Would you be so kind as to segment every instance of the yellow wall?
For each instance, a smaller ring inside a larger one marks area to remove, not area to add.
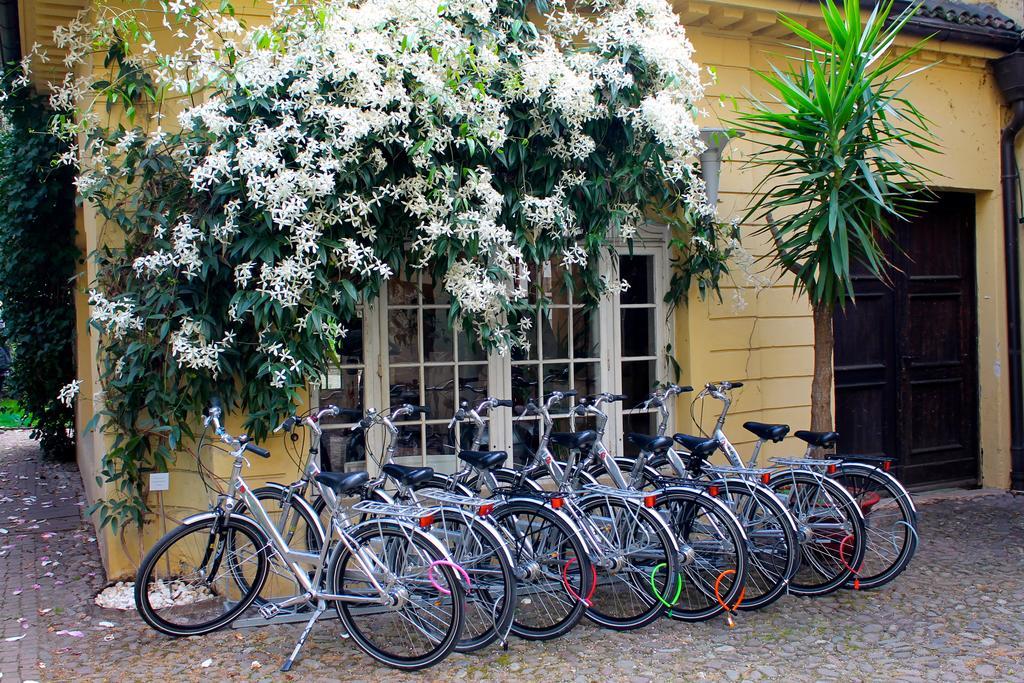
[[[921,60],[943,62],[915,79],[909,94],[932,120],[942,141],[943,154],[925,161],[935,172],[935,187],[975,192],[976,198],[980,397],[984,485],[1004,487],[1008,482],[1008,408],[998,154],[998,131],[1005,114],[985,60],[998,55],[980,48],[948,43],[933,43]],[[699,383],[712,379],[746,379],[749,384],[737,393],[735,418],[786,422],[798,427],[808,424],[812,350],[810,312],[806,301],[793,296],[789,280],[774,278],[771,286],[757,291],[738,274],[736,284],[724,288],[725,303],[701,302],[694,291],[687,306],[676,313],[676,347],[686,382]],[[700,63],[714,67],[719,75],[706,104],[708,124],[720,126],[731,110],[717,101],[720,95],[739,97],[758,86],[749,69],[767,66],[768,55],[783,50],[784,31],[777,24],[775,12],[780,9],[814,22],[815,3],[748,0],[742,4],[676,1],[675,5],[694,42]],[[720,214],[725,217],[741,214],[757,177],[739,167],[754,145],[741,140],[730,146],[732,161],[723,168]],[[163,503],[171,523],[207,505],[192,457],[183,456],[171,476],[171,489]],[[122,536],[100,535],[108,573],[113,577],[132,572],[143,550],[162,532],[162,524],[148,524],[144,536],[131,531]],[[23,42],[46,41],[56,22],[69,20],[85,0],[22,1]],[[91,416],[95,379],[96,340],[85,329],[87,306],[83,293],[75,300],[79,311],[79,376],[84,382],[77,423],[81,428]],[[93,480],[106,444],[102,434],[80,434],[79,460],[90,501],[105,493]],[[297,473],[288,459],[276,454],[271,462],[256,458],[246,476],[253,485],[267,480],[290,481]],[[81,245],[88,250],[96,248],[100,233],[95,214],[87,209],[81,213]],[[757,226],[744,226],[744,243],[758,257],[768,246],[753,234]],[[222,476],[227,473],[228,459],[219,457],[212,464]],[[685,410],[677,410],[680,430],[691,429]],[[61,77],[52,69],[36,79],[40,84]],[[282,442],[271,440],[266,445],[279,454]],[[747,306],[740,310],[732,299],[739,294]],[[79,282],[84,289],[93,274],[90,269]],[[238,431],[238,421],[229,421],[229,428]],[[154,495],[150,502],[156,510],[159,502]]]
[[[1008,384],[1006,373],[1004,282],[998,140],[1006,111],[986,61],[1000,53],[955,43],[933,41],[917,61],[922,65],[938,62],[934,67],[914,77],[907,96],[931,119],[943,152],[921,159],[931,170],[935,189],[968,191],[975,194],[977,243],[978,355],[981,415],[982,485],[1004,487],[1009,483]],[[678,347],[687,381],[698,384],[713,379],[748,379],[747,385],[737,392],[733,412],[737,423],[745,419],[784,422],[803,429],[809,424],[813,337],[809,304],[792,296],[792,277],[766,272],[773,284],[759,291],[737,273],[737,285],[723,289],[724,304],[700,301],[692,292],[689,307],[677,317]],[[732,115],[732,103],[719,101],[721,97],[738,98],[741,107],[747,93],[764,96],[765,91],[750,69],[763,69],[786,51],[772,13],[761,10],[776,8],[793,16],[806,18],[817,9],[815,4],[748,1],[743,8],[716,2],[676,2],[701,64],[715,68],[717,80],[708,93],[706,125],[720,125]],[[752,141],[732,141],[721,176],[720,215],[724,218],[742,215],[758,176],[740,166],[756,148]],[[757,258],[770,246],[756,233],[758,225],[744,225],[743,243]],[[687,411],[677,411],[680,429],[692,429]],[[741,309],[732,299],[738,293],[747,305]],[[729,433],[753,443],[741,429]],[[715,416],[708,412],[704,428],[713,426]]]

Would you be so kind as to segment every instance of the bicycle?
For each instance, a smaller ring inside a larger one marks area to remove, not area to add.
[[[281,670],[290,671],[317,620],[332,603],[348,635],[368,655],[390,666],[405,670],[420,669],[441,662],[456,646],[463,623],[464,593],[458,568],[439,542],[423,530],[434,521],[431,511],[390,506],[366,511],[379,516],[354,526],[337,503],[338,499],[366,484],[366,473],[318,473],[313,480],[331,510],[330,527],[332,543],[322,542],[318,554],[292,549],[240,473],[249,453],[269,458],[270,452],[253,444],[246,436],[232,437],[220,424],[221,406],[214,401],[204,422],[233,450],[228,451],[234,462],[227,488],[210,511],[192,516],[157,542],[142,561],[135,585],[136,607],[145,622],[158,631],[173,636],[203,635],[231,623],[253,604],[267,578],[272,555],[278,557],[304,591],[280,603],[268,603],[258,610],[264,618],[271,619],[283,608],[301,604],[311,605],[313,613]],[[239,502],[244,502],[252,517],[234,513]]]
[[[693,402],[709,396],[723,402],[723,410],[710,437],[676,434],[672,441],[686,449],[682,454],[674,448],[667,449],[662,458],[653,463],[655,468],[668,466],[678,477],[698,471],[702,476],[734,478],[759,482],[772,491],[788,508],[797,525],[801,561],[787,579],[786,590],[798,595],[815,596],[827,594],[854,580],[866,552],[866,532],[863,512],[846,488],[824,475],[840,464],[839,460],[773,458],[775,469],[757,469],[757,459],[763,444],[770,440],[780,442],[788,431],[788,426],[747,422],[743,426],[759,438],[746,465],[723,431],[731,400],[726,393],[742,386],[741,382],[707,383]],[[716,451],[724,452],[730,466],[714,466],[706,461]],[[663,414],[660,429],[667,425],[667,417]]]
[[[535,501],[506,501],[512,508],[469,496],[450,495],[442,500],[440,495],[429,497],[444,505],[436,508],[431,533],[444,543],[469,578],[466,624],[456,651],[470,652],[500,640],[504,643],[509,632],[528,639],[545,639],[563,634],[582,618],[582,607],[565,597],[565,591],[575,585],[575,592],[586,592],[588,584],[584,570],[555,571],[553,579],[542,568],[552,563],[544,558],[553,547],[555,556],[574,557],[583,555],[567,520],[556,512],[539,508]],[[387,411],[368,410],[366,416],[355,415],[364,431],[381,424],[390,437],[383,457],[375,460],[382,474],[352,493],[354,497],[367,501],[421,505],[413,491],[429,487],[435,476],[432,468],[406,467],[393,463],[398,429],[392,420],[424,411],[425,407],[406,404]],[[305,499],[309,480],[319,472],[316,462],[322,430],[319,425],[325,416],[345,413],[351,418],[353,412],[331,406],[321,412],[287,418],[277,429],[290,432],[299,423],[307,427],[312,436],[303,476],[292,485],[268,484],[260,493],[283,510],[293,509],[296,518],[289,530],[294,533],[300,522],[307,529],[315,529],[326,505],[319,496],[311,505]],[[525,508],[530,520],[517,526],[508,522]],[[534,605],[534,610],[516,610],[523,605]],[[531,539],[530,534],[543,534],[543,540]],[[397,487],[393,493],[384,489],[389,484]]]
[[[794,570],[799,558],[796,523],[786,508],[769,489],[755,482],[713,476],[703,477],[692,471],[666,476],[650,465],[647,461],[667,458],[673,441],[663,436],[668,422],[664,398],[690,389],[668,384],[665,389],[655,393],[643,404],[644,408],[657,407],[663,418],[657,436],[630,434],[626,437],[641,450],[637,458],[613,457],[603,443],[608,417],[601,409],[603,404],[623,400],[624,396],[604,393],[582,400],[570,416],[574,420],[576,416],[594,417],[598,438],[582,469],[602,482],[609,481],[616,487],[642,490],[664,490],[669,497],[683,495],[681,491],[698,491],[727,508],[732,518],[727,521],[741,527],[744,544],[740,549],[746,556],[746,568],[741,582],[735,582],[730,595],[718,595],[711,591],[715,604],[732,605],[733,609],[754,610],[772,603],[785,593],[787,579]],[[703,576],[704,585],[714,588],[719,576]],[[719,550],[706,539],[702,545],[688,544],[702,550]],[[706,562],[705,568],[716,567],[721,573],[723,564],[720,560]],[[727,522],[718,522],[715,528],[725,528]],[[693,532],[684,524],[681,530]]]
[[[649,624],[665,611],[667,602],[664,596],[672,593],[680,580],[678,570],[681,554],[671,527],[653,509],[656,498],[648,494],[602,486],[592,482],[577,492],[565,483],[563,465],[555,461],[547,447],[549,442],[557,442],[575,450],[592,444],[593,432],[557,434],[552,431],[551,406],[576,392],[552,392],[542,406],[528,403],[526,413],[540,416],[542,429],[534,462],[541,462],[557,484],[555,491],[546,491],[530,478],[536,468],[509,470],[476,466],[481,460],[475,452],[460,455],[468,468],[451,476],[451,489],[459,485],[480,491],[486,488],[496,493],[511,491],[523,496],[549,500],[569,516],[587,547],[594,570],[595,588],[592,595],[584,596],[588,604],[586,615],[594,623],[616,630],[629,630]],[[477,410],[475,421],[482,422]]]

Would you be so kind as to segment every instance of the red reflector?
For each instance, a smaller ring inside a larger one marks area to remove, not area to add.
[[[767,472],[761,474],[761,483],[766,485],[770,483],[771,478],[771,474]]]
[[[478,507],[478,516],[485,516],[489,515],[493,512],[494,506],[493,504],[486,504]]]
[[[708,492],[710,496],[715,497],[719,496],[720,490],[717,485],[713,485],[708,487]]]
[[[419,528],[427,528],[431,526],[434,522],[434,514],[430,514],[419,518]]]
[[[888,472],[890,471],[891,467],[891,461],[885,461],[883,464],[883,471]]]
[[[835,464],[831,464],[827,466],[827,473],[830,474],[835,474],[837,470],[837,466]]]
[[[653,495],[648,495],[644,497],[644,501],[645,507],[650,508],[654,508],[657,500],[657,494],[651,494]]]
[[[560,509],[563,505],[563,498],[559,497],[551,498],[551,507],[554,509]]]

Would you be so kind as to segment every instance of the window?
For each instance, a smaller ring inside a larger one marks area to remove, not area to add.
[[[546,393],[574,389],[582,396],[600,391],[600,307],[587,309],[576,294],[582,287],[577,270],[564,268],[558,260],[545,262],[540,269],[539,279],[548,307],[533,314],[531,347],[527,351],[519,350],[513,352],[511,362],[511,387],[515,414],[519,416],[528,400],[540,401]],[[513,455],[517,463],[525,462],[538,444],[537,418],[522,418],[513,423]],[[556,430],[563,431],[569,428],[567,413],[576,400],[570,399],[556,407]]]
[[[664,322],[661,301],[663,295],[659,289],[659,268],[653,254],[636,253],[632,255],[621,255],[619,259],[619,275],[629,283],[629,288],[620,295],[618,303],[620,392],[629,398],[623,403],[622,436],[631,432],[653,435],[657,428],[657,411],[633,408],[647,398],[656,384],[665,380],[664,358],[658,358],[664,343],[659,328]],[[637,448],[628,442],[623,442],[621,451],[634,456],[637,452]]]
[[[652,433],[656,427],[656,412],[633,409],[668,372],[663,350],[671,328],[662,302],[666,254],[662,239],[653,246],[636,247],[631,255],[623,244],[617,259],[606,258],[601,265],[602,273],[629,281],[628,291],[604,298],[588,311],[576,293],[582,289],[578,271],[564,268],[556,258],[533,274],[550,306],[533,314],[531,349],[504,355],[483,353],[470,334],[453,330],[448,319],[449,295],[427,275],[393,279],[377,301],[364,307],[364,316],[350,333],[341,351],[340,365],[326,376],[315,400],[363,410],[412,403],[428,406],[431,414],[401,422],[396,458],[401,464],[430,466],[447,473],[459,467],[448,422],[461,401],[473,402],[486,395],[514,399],[515,409],[497,409],[488,427],[490,446],[511,452],[518,463],[526,460],[536,445],[537,419],[520,418],[524,404],[554,390],[576,389],[582,396],[606,390],[629,395],[627,402],[610,406],[606,443],[613,452],[632,452],[622,436],[629,431]],[[334,469],[377,469],[365,452],[381,453],[383,434],[353,432],[351,424],[326,424],[324,443]],[[568,399],[555,414],[557,430],[569,430],[568,411],[575,402]],[[578,422],[577,429],[588,428],[588,422]]]
[[[398,279],[390,281],[387,292],[387,407],[408,403],[427,406],[430,415],[406,419],[401,424],[396,460],[401,464],[433,467],[445,473],[456,470],[456,456],[447,425],[462,399],[471,400],[477,395],[488,395],[488,357],[470,335],[452,330],[448,317],[450,300],[448,294],[426,274],[418,274],[414,280]]]

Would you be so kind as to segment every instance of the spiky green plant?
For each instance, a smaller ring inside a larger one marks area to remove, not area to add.
[[[845,0],[842,10],[831,0],[820,5],[826,32],[820,35],[792,18],[780,14],[780,21],[802,42],[795,57],[756,75],[770,89],[768,98],[752,98],[752,110],[740,115],[734,125],[762,145],[749,163],[764,170],[746,218],[764,222],[775,246],[770,261],[794,275],[794,288],[808,296],[813,307],[815,342],[814,380],[812,384],[812,430],[831,429],[831,402],[833,338],[832,317],[835,306],[843,307],[853,296],[852,265],[860,262],[874,277],[886,278],[886,247],[893,237],[892,222],[915,214],[926,197],[925,168],[907,156],[936,151],[929,121],[904,94],[910,77],[919,71],[910,64],[927,39],[905,48],[896,48],[897,36],[918,9],[915,4],[890,20],[894,0],[881,1],[863,21],[858,0]]]

